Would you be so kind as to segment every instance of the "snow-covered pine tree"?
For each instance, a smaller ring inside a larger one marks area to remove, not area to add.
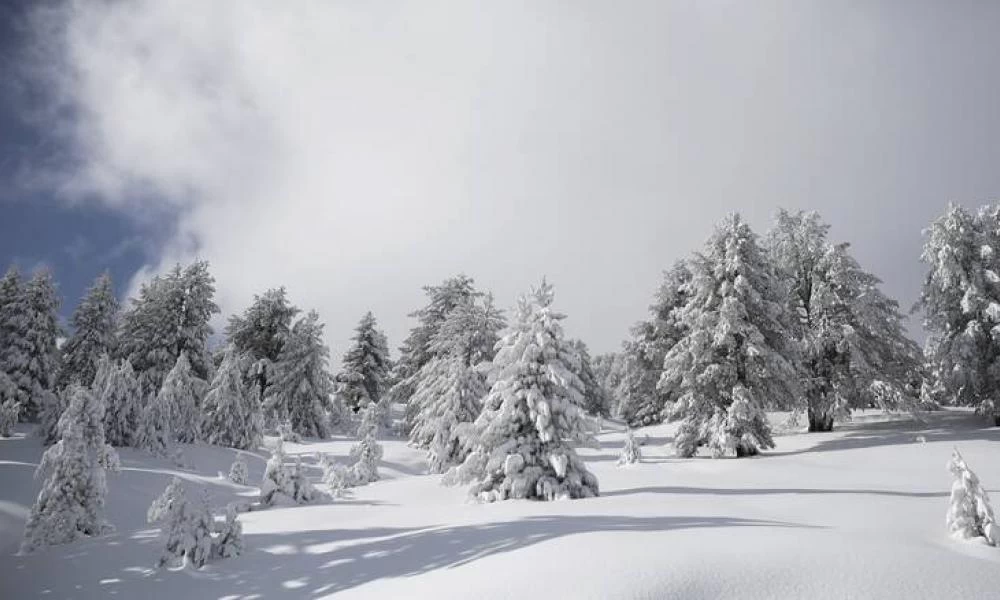
[[[199,505],[188,501],[184,487],[179,478],[174,477],[161,496],[154,500],[147,512],[147,522],[161,524],[161,537],[164,542],[164,549],[158,562],[158,566],[185,566],[189,563],[198,568],[202,567],[213,554],[213,541],[214,519],[205,496]]]
[[[616,388],[611,388],[618,401],[617,414],[631,426],[640,426],[658,423],[671,414],[672,404],[676,399],[676,385],[671,381],[665,381],[660,385],[664,359],[667,353],[685,332],[680,316],[680,311],[688,302],[688,290],[687,285],[691,278],[690,269],[686,261],[677,261],[669,270],[665,271],[653,304],[649,307],[650,318],[635,325],[632,329],[632,338],[623,344],[623,351],[620,356],[620,367],[617,373],[618,384]]]
[[[288,301],[285,287],[280,287],[267,290],[261,295],[255,295],[252,303],[242,315],[231,316],[225,332],[229,341],[236,349],[238,353],[249,357],[247,378],[251,381],[258,401],[262,403],[267,396],[273,377],[273,370],[290,332],[293,320],[300,311]]]
[[[574,451],[573,443],[596,444],[593,434],[594,425],[582,410],[583,395],[582,384],[576,374],[575,355],[564,340],[560,320],[564,317],[552,309],[553,287],[543,280],[542,285],[520,299],[515,323],[499,343],[493,362],[494,381],[481,414],[476,420],[477,438],[473,451],[462,465],[449,472],[445,479],[446,483],[474,482],[470,490],[471,495],[485,501],[525,498],[532,499],[580,498],[598,495],[598,482]]]
[[[70,320],[73,331],[62,347],[62,362],[58,380],[61,388],[73,383],[90,386],[96,376],[98,359],[105,354],[113,354],[116,350],[116,332],[119,304],[115,296],[111,277],[107,272],[96,279],[74,312]]]
[[[639,444],[635,438],[631,428],[626,428],[625,437],[622,450],[617,461],[618,466],[628,465],[637,463],[641,461],[641,450]]]
[[[423,287],[424,291],[429,299],[429,304],[409,315],[418,319],[418,325],[414,327],[400,348],[400,357],[394,366],[392,378],[396,382],[389,391],[390,401],[406,405],[415,391],[418,382],[416,378],[418,372],[432,357],[430,344],[449,312],[457,306],[481,295],[474,287],[472,278],[460,274],[446,280],[440,285]]]
[[[123,314],[119,331],[119,355],[130,360],[136,372],[150,389],[158,390],[166,376],[173,367],[181,353],[186,353],[195,376],[207,381],[211,372],[211,356],[207,349],[207,342],[212,333],[209,321],[219,310],[213,299],[215,289],[214,280],[208,270],[208,262],[198,261],[184,268],[178,264],[165,275],[156,277],[141,286],[138,298],[133,298],[129,309]]]
[[[323,326],[316,311],[311,311],[293,325],[276,363],[273,378],[265,403],[266,411],[280,421],[288,421],[295,433],[302,436],[327,437],[329,433],[327,410],[331,407],[330,396],[333,390],[332,378],[328,371],[329,359],[329,350],[323,341]]]
[[[111,526],[103,518],[104,500],[107,492],[106,471],[116,471],[118,467],[117,454],[105,444],[103,426],[104,405],[88,389],[81,386],[71,386],[70,401],[59,422],[60,441],[45,452],[35,475],[46,478],[27,522],[20,551],[28,553],[49,545],[69,543],[83,536],[96,536],[110,530]]]
[[[0,370],[0,437],[9,437],[13,435],[14,426],[17,424],[21,406],[18,400],[18,391],[16,387],[6,374]]]
[[[158,401],[169,407],[171,418],[170,427],[175,440],[182,443],[192,443],[200,438],[200,430],[202,417],[200,408],[201,400],[206,391],[206,385],[204,381],[194,376],[185,351],[178,358],[174,366],[165,379],[157,395]]]
[[[583,384],[584,396],[583,408],[589,415],[597,417],[606,417],[611,415],[611,397],[609,392],[605,389],[593,370],[589,349],[582,340],[570,340],[568,346],[576,353],[579,366],[577,374]]]
[[[693,277],[686,286],[689,300],[680,311],[680,321],[684,334],[666,354],[660,385],[678,395],[673,413],[684,420],[675,437],[675,448],[679,456],[692,456],[701,445],[709,446],[715,456],[734,454],[739,457],[757,454],[760,448],[773,448],[771,431],[764,412],[766,406],[789,407],[796,401],[798,392],[794,349],[789,342],[790,333],[782,281],[777,277],[749,226],[738,214],[732,214],[719,225],[703,250],[688,263]]]
[[[0,297],[4,303],[0,319],[0,327],[3,331],[0,347],[0,368],[18,388],[22,420],[36,422],[45,406],[58,406],[58,401],[52,398],[59,367],[59,353],[57,342],[60,332],[57,314],[59,303],[51,273],[46,269],[39,270],[23,286],[19,286],[19,276],[13,268],[0,286]]]
[[[202,437],[210,444],[248,450],[258,447],[263,441],[263,423],[261,407],[255,401],[254,394],[246,392],[240,361],[234,347],[231,345],[226,348],[223,360],[212,381],[203,401],[203,413],[204,417],[201,427]]]
[[[162,394],[156,394],[149,392],[146,397],[139,421],[139,426],[135,436],[135,447],[148,451],[157,456],[168,456],[173,448],[174,437],[171,426],[173,420],[172,407],[169,397]]]
[[[379,480],[378,464],[383,454],[383,449],[377,438],[380,420],[376,403],[370,405],[362,411],[362,416],[358,431],[359,442],[351,448],[350,455],[356,461],[352,467],[352,483],[356,485],[362,485]]]
[[[1000,207],[984,207],[975,214],[953,204],[924,231],[927,237],[921,258],[929,268],[917,306],[925,310],[924,327],[930,332],[925,349],[929,373],[936,379],[924,389],[935,394],[928,400],[935,403],[972,406],[1000,426],[1000,404],[996,400],[1000,394],[1000,338],[996,334],[1000,319]]]
[[[977,476],[968,466],[956,447],[953,452],[948,468],[955,478],[952,486],[949,507],[946,519],[947,526],[952,536],[963,539],[982,537],[991,545],[996,546],[1000,545],[1000,527],[997,523],[986,491],[981,485]]]
[[[62,413],[68,405],[68,396],[69,388],[61,388],[54,392],[45,396],[45,404],[43,405],[39,414],[39,423],[35,433],[42,439],[43,444],[47,446],[56,443],[60,436],[58,429],[58,422]]]
[[[241,485],[247,485],[249,480],[249,473],[245,453],[241,451],[238,451],[235,459],[230,468],[228,475],[229,481]]]
[[[131,446],[135,445],[137,432],[140,424],[142,413],[142,390],[130,362],[126,360],[120,364],[111,368],[103,387],[102,402],[105,407],[104,418],[104,427],[107,443],[115,447]]]
[[[429,345],[432,357],[418,372],[415,378],[417,385],[409,405],[415,409],[410,435],[411,445],[428,450],[429,471],[433,473],[443,472],[448,466],[463,462],[470,446],[471,424],[479,414],[483,399],[488,391],[484,368],[492,359],[499,331],[505,324],[501,314],[493,306],[491,298],[487,297],[482,306],[473,298],[455,307],[448,315]]]
[[[351,338],[353,343],[342,359],[342,371],[336,375],[337,392],[345,406],[356,413],[371,402],[379,402],[385,392],[390,368],[389,354],[385,335],[378,329],[376,320],[371,312],[367,312],[355,330],[355,335]]]
[[[830,431],[835,420],[845,416],[851,409],[869,405],[875,397],[889,401],[885,408],[904,408],[901,404],[915,404],[915,399],[905,402],[919,365],[919,347],[905,335],[904,319],[896,302],[881,293],[879,279],[863,270],[850,254],[847,244],[833,245],[827,241],[828,226],[813,212],[790,213],[781,209],[768,236],[768,248],[772,261],[789,284],[787,305],[793,316],[790,329],[799,344],[799,366],[810,431]]]

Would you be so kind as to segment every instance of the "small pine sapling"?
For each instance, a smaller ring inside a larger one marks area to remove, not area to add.
[[[949,531],[953,537],[964,539],[982,537],[992,546],[1000,545],[1000,528],[996,523],[994,513],[987,492],[981,485],[977,476],[968,466],[956,448],[953,452],[948,468],[955,478],[952,487],[946,521]]]
[[[631,428],[627,428],[624,444],[620,455],[617,462],[619,466],[629,465],[641,462],[641,454],[640,445],[635,438]]]
[[[229,470],[228,479],[233,483],[240,485],[247,485],[249,479],[248,466],[245,457],[245,453],[238,451],[236,457]]]

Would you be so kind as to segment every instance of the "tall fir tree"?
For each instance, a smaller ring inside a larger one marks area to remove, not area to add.
[[[410,315],[418,320],[418,325],[413,328],[401,347],[399,360],[395,363],[392,378],[395,382],[389,392],[392,401],[406,405],[415,391],[418,382],[416,378],[417,373],[432,357],[431,342],[451,310],[470,299],[482,295],[474,287],[474,279],[461,274],[445,280],[441,285],[423,287],[424,291],[428,298],[428,304]]]
[[[104,432],[108,443],[115,447],[135,446],[137,432],[141,421],[143,409],[143,391],[130,362],[126,360],[111,367],[103,383],[101,399],[104,407]]]
[[[1000,426],[1000,338],[997,334],[1000,323],[1000,207],[984,207],[974,214],[957,205],[949,205],[945,213],[925,230],[926,239],[921,259],[929,268],[917,306],[925,311],[924,326],[930,333],[926,345],[927,370],[933,378],[924,389],[934,403],[972,406]]]
[[[201,415],[201,400],[207,390],[207,384],[193,375],[186,353],[181,353],[174,367],[168,374],[157,395],[158,399],[168,408],[170,416],[170,428],[176,441],[184,443],[192,443],[200,439]]]
[[[326,437],[329,433],[327,411],[330,407],[330,396],[333,390],[332,378],[328,370],[330,352],[323,340],[323,324],[319,322],[319,314],[312,310],[294,324],[280,353],[274,371],[274,376],[265,405],[268,412],[275,415],[279,422],[288,421],[296,434],[304,436]]]
[[[263,441],[263,419],[260,405],[256,401],[254,393],[248,393],[244,383],[239,356],[231,344],[225,351],[223,360],[213,379],[203,402],[203,411],[204,417],[201,429],[202,437],[210,444],[245,450],[256,449]]]
[[[42,488],[33,506],[26,525],[21,551],[27,553],[50,545],[68,543],[84,536],[96,536],[112,529],[102,515],[107,491],[105,472],[118,470],[117,454],[105,444],[103,424],[104,408],[100,400],[86,388],[74,384],[69,390],[71,399],[59,422],[60,441],[46,451],[35,475],[45,478]]]
[[[164,275],[155,277],[140,287],[138,298],[132,298],[130,308],[123,314],[119,330],[119,356],[129,360],[147,389],[158,390],[166,376],[174,366],[181,353],[187,353],[194,374],[199,378],[207,381],[211,373],[211,357],[206,344],[213,331],[209,321],[219,310],[213,299],[215,290],[214,281],[208,270],[208,262],[197,261],[183,268],[179,264]]]
[[[3,344],[0,348],[0,367],[18,389],[18,401],[21,406],[20,414],[23,420],[38,421],[43,410],[58,410],[59,403],[55,390],[60,358],[57,342],[60,332],[58,321],[59,302],[51,273],[46,269],[39,270],[29,281],[20,286],[18,272],[13,268],[0,286],[0,298],[3,302],[0,323]]]
[[[472,482],[471,495],[485,501],[525,498],[531,499],[584,498],[598,495],[598,481],[575,452],[574,443],[594,444],[594,424],[584,413],[582,383],[576,375],[575,356],[564,339],[560,321],[564,316],[552,310],[553,288],[543,280],[542,285],[520,299],[515,323],[500,342],[493,361],[494,381],[476,424],[477,438],[472,452],[461,465],[448,473],[446,483]]]
[[[353,344],[343,357],[341,370],[336,377],[337,394],[345,406],[355,412],[365,408],[370,403],[379,403],[385,392],[391,366],[386,336],[378,329],[376,320],[372,312],[367,312],[355,330],[355,334],[352,338]]]
[[[649,308],[650,318],[635,325],[632,329],[632,337],[624,345],[616,375],[616,387],[610,388],[617,401],[617,414],[631,426],[641,426],[657,423],[670,414],[677,396],[675,388],[658,385],[663,371],[663,362],[667,353],[682,336],[684,332],[680,311],[688,301],[687,283],[691,280],[691,273],[686,261],[678,261],[669,270],[665,271],[654,302]]]
[[[115,296],[111,277],[107,272],[96,279],[71,317],[72,333],[62,347],[63,358],[59,378],[59,386],[63,387],[75,383],[85,386],[91,386],[96,375],[98,361],[102,355],[116,353],[116,332],[119,304]]]
[[[585,411],[592,416],[607,417],[611,415],[611,397],[595,373],[593,368],[589,350],[583,340],[570,340],[569,345],[576,354],[579,367],[577,374],[583,384],[584,396],[583,406]]]
[[[787,305],[793,317],[790,325],[800,350],[798,363],[810,431],[830,431],[836,419],[845,417],[850,410],[883,401],[885,409],[897,409],[915,405],[912,386],[919,364],[919,348],[905,335],[904,316],[900,313],[898,304],[879,290],[880,279],[864,271],[850,254],[848,244],[832,245],[827,238],[829,228],[815,212],[790,213],[781,209],[768,236],[769,256],[789,283]]]
[[[704,250],[690,261],[692,277],[686,287],[690,296],[680,315],[684,335],[666,354],[660,387],[679,394],[674,413],[683,420],[675,439],[675,447],[679,456],[692,456],[699,446],[707,445],[715,456],[734,454],[739,457],[757,454],[760,449],[773,447],[771,432],[764,410],[768,406],[787,408],[794,404],[798,393],[795,349],[790,343],[789,321],[782,284],[749,226],[738,214],[732,214],[721,223],[708,241]]]
[[[301,311],[289,302],[285,287],[268,289],[261,295],[255,295],[252,303],[242,315],[231,316],[225,331],[229,341],[235,348],[238,353],[250,357],[246,375],[258,400],[262,403],[267,396],[274,377],[273,371],[290,332],[293,320]]]

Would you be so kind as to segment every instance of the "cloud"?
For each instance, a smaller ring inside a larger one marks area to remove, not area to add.
[[[975,194],[996,189],[996,168],[957,160],[946,152],[969,139],[987,139],[979,108],[992,110],[995,86],[958,99],[924,84],[935,77],[947,90],[997,69],[980,63],[997,54],[989,26],[962,22],[935,51],[922,38],[943,16],[902,19],[891,10],[835,8],[825,3],[778,3],[773,7],[703,3],[549,3],[161,1],[108,2],[79,0],[38,15],[40,47],[74,157],[59,184],[65,197],[88,197],[135,214],[176,220],[158,261],[142,269],[139,278],[195,256],[211,260],[225,312],[239,310],[264,288],[285,284],[298,305],[320,310],[338,356],[359,316],[371,308],[397,344],[409,325],[405,315],[422,303],[420,287],[464,270],[506,304],[545,274],[556,284],[558,306],[571,317],[567,327],[599,351],[612,350],[646,309],[661,269],[701,245],[713,223],[730,210],[741,210],[761,230],[777,206],[818,208],[833,222],[835,234],[854,241],[863,261],[888,280],[889,291],[911,300],[919,278],[919,228],[949,200],[983,200]],[[936,178],[927,177],[933,164],[944,166]]]

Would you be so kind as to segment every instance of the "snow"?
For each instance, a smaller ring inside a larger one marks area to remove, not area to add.
[[[382,481],[348,490],[346,498],[298,506],[287,504],[241,514],[245,547],[242,556],[210,562],[200,570],[155,569],[162,548],[156,527],[145,523],[146,509],[176,474],[194,498],[206,488],[218,514],[231,500],[253,501],[257,488],[234,484],[225,477],[237,451],[204,445],[181,445],[192,472],[129,447],[121,450],[122,470],[108,479],[107,516],[118,529],[114,533],[22,556],[15,555],[39,483],[31,478],[43,448],[25,425],[17,426],[15,437],[0,441],[0,598],[328,598],[496,598],[545,595],[554,598],[912,598],[995,598],[1000,588],[1000,551],[976,540],[958,542],[949,536],[945,522],[952,477],[944,467],[956,446],[994,497],[1000,497],[1000,431],[965,409],[926,414],[923,422],[864,410],[834,432],[809,434],[781,429],[787,415],[770,414],[776,435],[776,449],[745,459],[674,458],[669,447],[676,424],[635,429],[636,439],[643,444],[643,462],[624,469],[615,467],[625,427],[606,419],[599,449],[580,448],[579,454],[600,481],[600,498],[548,502],[510,501],[488,504],[468,503],[466,487],[441,487],[439,475],[426,475],[425,453],[398,439],[383,439]],[[316,452],[326,452],[343,463],[354,438],[336,437],[329,440],[284,445],[289,455],[301,455],[308,474],[317,485],[322,473]],[[267,456],[262,452],[247,452],[251,483],[260,482]]]

